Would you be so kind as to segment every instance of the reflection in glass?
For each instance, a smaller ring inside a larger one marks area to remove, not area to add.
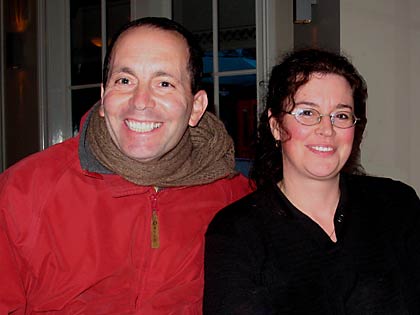
[[[253,48],[241,48],[229,50],[219,51],[218,55],[219,63],[219,71],[230,71],[241,70],[256,69],[256,51],[255,47]],[[213,70],[213,51],[207,51],[204,55],[203,61],[204,65],[204,73],[211,73]]]
[[[212,18],[212,0],[172,0],[172,19],[185,27],[195,35],[206,56],[212,56],[213,45]],[[204,60],[205,73],[213,72],[212,60],[211,57],[209,61]]]
[[[107,27],[106,31],[107,35],[107,45],[109,45],[111,40],[114,35],[119,29],[120,27],[130,21],[130,0],[106,0],[107,15],[106,19],[107,23]]]
[[[90,0],[88,1],[70,1],[71,37],[71,85],[77,85],[97,83],[101,82],[101,5],[101,0]]]
[[[72,120],[73,134],[75,135],[79,132],[80,121],[83,116],[100,98],[100,90],[99,86],[94,88],[90,88],[75,90],[72,91]]]
[[[232,0],[228,1],[218,1],[219,25],[219,71],[228,71],[250,69],[256,69],[256,33],[255,10],[255,0]]]
[[[219,110],[221,119],[224,123],[235,144],[235,152],[237,158],[252,158],[253,154],[253,145],[255,140],[257,120],[256,81],[256,75],[242,75],[238,76],[231,76],[221,77],[219,83],[220,83],[219,96],[220,105]],[[209,106],[208,110],[214,112],[212,100],[214,99],[212,90],[207,87],[212,87],[213,82],[211,76],[204,79],[205,84],[205,88],[209,93]]]
[[[74,134],[78,132],[81,117],[85,114],[100,97],[100,87],[86,87],[81,88],[80,85],[94,84],[99,86],[102,81],[102,47],[101,14],[101,0],[87,0],[83,1],[70,1],[71,21],[71,67],[72,75],[71,80],[72,86],[79,86],[72,90],[72,125]],[[122,25],[130,21],[130,0],[106,0],[106,25],[107,43],[109,44],[112,37]]]
[[[72,80],[72,85],[92,84],[101,82],[102,54],[101,13],[101,0],[89,0],[87,1],[70,1],[71,11],[71,58]],[[119,28],[130,20],[130,0],[106,0],[106,25],[107,43],[109,43],[111,38]]]
[[[235,142],[236,158],[242,158],[246,160],[252,157],[252,148],[256,132],[257,113],[256,100],[256,74],[239,75],[245,70],[247,74],[256,71],[256,34],[255,11],[255,0],[240,0],[218,1],[217,19],[218,23],[218,44],[219,50],[217,54],[218,66],[218,71],[214,71],[212,19],[212,0],[199,1],[193,0],[172,0],[173,20],[182,24],[196,35],[204,52],[204,74],[203,83],[209,97],[208,111],[216,112],[215,103],[218,103],[218,113]],[[214,76],[219,79],[219,95],[214,96]]]

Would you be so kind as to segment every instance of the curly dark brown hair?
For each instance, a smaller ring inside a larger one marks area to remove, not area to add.
[[[360,147],[367,122],[366,113],[367,88],[366,82],[349,60],[344,55],[329,51],[318,49],[303,49],[290,52],[286,54],[280,63],[273,67],[270,77],[265,102],[265,108],[260,118],[257,137],[255,158],[250,173],[250,178],[254,180],[258,188],[273,181],[278,182],[283,178],[283,167],[281,146],[276,146],[276,141],[272,135],[269,123],[270,117],[275,118],[281,127],[285,111],[291,111],[290,104],[294,104],[294,97],[299,88],[308,82],[314,73],[327,74],[336,74],[345,78],[349,84],[353,92],[354,107],[355,115],[359,120],[355,126],[355,134],[351,153],[342,171],[354,174],[366,174],[360,160]],[[269,109],[272,117],[267,116]]]

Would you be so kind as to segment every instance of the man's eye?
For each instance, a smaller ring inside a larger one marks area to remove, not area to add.
[[[169,87],[174,86],[172,84],[166,81],[163,81],[159,84],[163,87]]]
[[[125,85],[130,83],[129,79],[125,78],[121,78],[117,80],[116,81],[117,84],[121,84]]]

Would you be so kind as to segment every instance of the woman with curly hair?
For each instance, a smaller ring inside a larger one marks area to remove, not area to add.
[[[204,314],[214,315],[221,314],[344,314],[420,314],[420,201],[414,190],[405,184],[390,179],[367,176],[360,162],[360,146],[367,121],[366,112],[367,87],[365,81],[348,59],[341,54],[315,49],[292,51],[273,69],[270,77],[265,109],[261,116],[255,161],[250,174],[259,188],[250,195],[219,212],[208,228],[206,236],[205,280]]]

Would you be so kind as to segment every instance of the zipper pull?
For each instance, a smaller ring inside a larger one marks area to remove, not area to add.
[[[160,243],[159,240],[159,227],[158,214],[156,209],[153,209],[152,215],[151,230],[151,248],[155,249],[159,248]]]

